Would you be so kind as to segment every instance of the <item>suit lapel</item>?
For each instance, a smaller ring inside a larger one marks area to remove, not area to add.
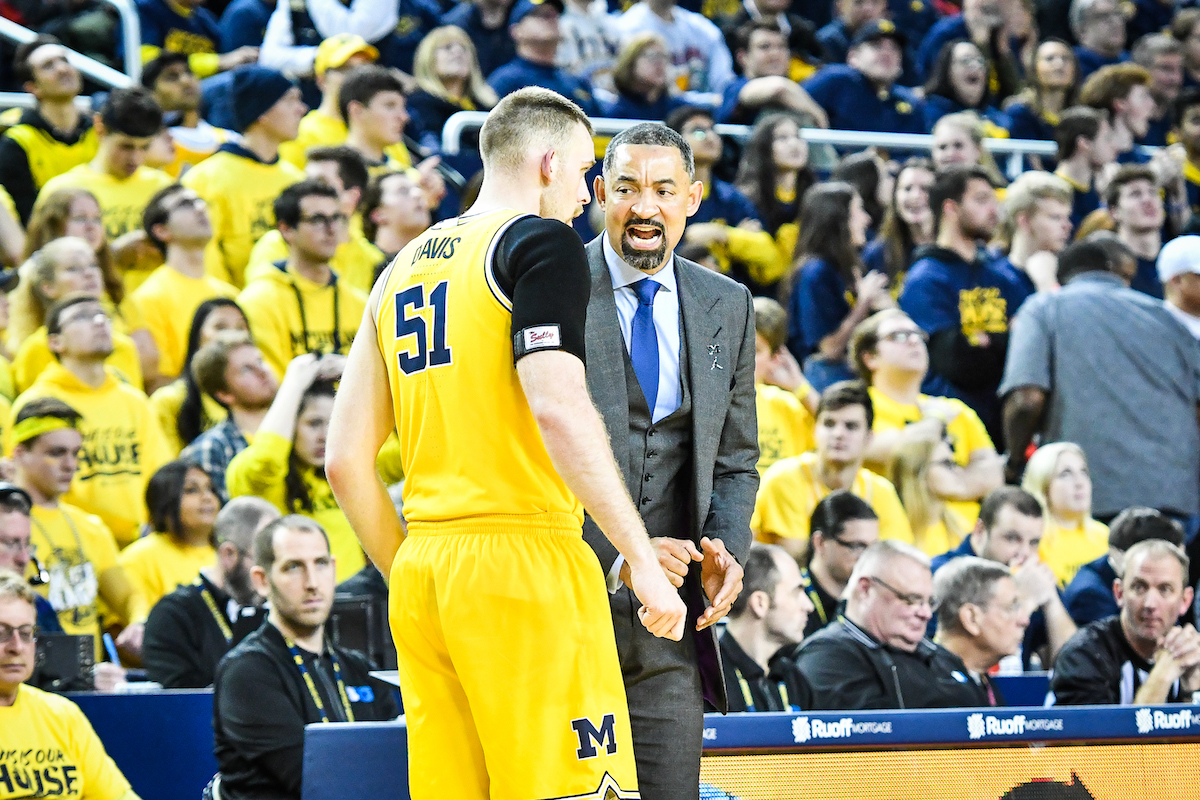
[[[610,274],[603,255],[602,234],[586,247],[592,278],[592,287],[586,324],[587,344],[587,383],[593,400],[603,417],[617,464],[629,486],[629,428],[628,399],[624,364],[625,344],[620,328]]]
[[[693,446],[696,452],[693,462],[697,468],[713,463],[709,450],[714,451],[720,435],[733,367],[732,355],[721,346],[722,316],[719,312],[720,296],[708,292],[691,271],[704,268],[693,266],[676,257],[676,270],[683,330],[686,337],[693,410]],[[705,516],[700,516],[696,524],[703,525]],[[707,502],[701,511],[707,512]]]

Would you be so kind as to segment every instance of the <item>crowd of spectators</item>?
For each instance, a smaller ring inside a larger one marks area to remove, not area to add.
[[[704,196],[679,252],[747,285],[755,295],[760,487],[743,590],[721,638],[732,711],[1003,704],[991,675],[1053,668],[1058,703],[1189,701],[1200,684],[1200,639],[1192,626],[1200,504],[1200,236],[1200,38],[1200,10],[1161,3],[877,0],[592,0],[139,0],[141,85],[96,92],[70,60],[67,47],[118,68],[125,56],[117,18],[105,3],[6,0],[0,14],[41,33],[6,53],[0,87],[31,94],[34,106],[0,113],[0,430],[4,451],[0,497],[0,567],[26,576],[37,595],[0,578],[0,646],[21,666],[37,629],[93,636],[114,635],[118,661],[96,673],[99,684],[120,683],[133,665],[167,687],[218,686],[218,754],[233,797],[240,791],[294,792],[298,724],[389,715],[395,708],[331,690],[363,665],[319,637],[335,581],[372,594],[384,590],[323,476],[325,440],[335,388],[374,281],[392,257],[429,226],[468,207],[480,180],[476,132],[443,153],[442,128],[455,111],[484,111],[521,86],[552,88],[595,116],[664,122],[691,143]],[[804,128],[932,135],[927,149],[809,145]],[[290,710],[265,755],[245,734],[260,720],[238,715],[247,692]],[[1024,155],[1019,175],[999,169],[984,140],[1009,137],[1050,142],[1055,155]],[[287,670],[253,669],[256,684],[222,657],[229,648]],[[403,479],[397,449],[388,443],[376,464],[387,485]],[[313,578],[302,587],[278,565],[291,553]],[[292,656],[319,677],[320,692],[296,679]],[[586,241],[598,232],[594,214],[575,221]],[[724,122],[749,126],[744,138],[717,135]],[[122,787],[97,761],[93,780]],[[324,611],[309,619],[308,591]],[[15,694],[0,682],[0,707]]]

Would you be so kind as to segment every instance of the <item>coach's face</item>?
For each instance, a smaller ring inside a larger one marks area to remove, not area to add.
[[[703,187],[700,182],[690,180],[680,150],[670,146],[629,144],[619,146],[614,153],[611,170],[595,181],[596,196],[605,214],[606,233],[613,247],[629,265],[648,274],[654,274],[668,263],[674,248],[682,237],[689,217],[695,213],[701,202]]]

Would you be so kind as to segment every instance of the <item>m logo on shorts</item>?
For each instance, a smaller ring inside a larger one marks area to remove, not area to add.
[[[584,760],[593,758],[598,755],[598,747],[603,747],[607,755],[615,755],[618,747],[615,735],[615,716],[611,714],[605,714],[599,729],[587,718],[582,718],[571,721],[571,725],[578,738],[577,759]]]

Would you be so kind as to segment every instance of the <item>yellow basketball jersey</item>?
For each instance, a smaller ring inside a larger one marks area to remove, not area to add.
[[[380,348],[387,366],[405,475],[404,514],[409,524],[494,515],[572,515],[582,524],[582,506],[554,470],[520,384],[513,360],[510,301],[496,283],[490,266],[500,236],[524,214],[504,209],[481,214],[450,219],[435,225],[407,245],[397,256],[384,279],[376,320]]]

